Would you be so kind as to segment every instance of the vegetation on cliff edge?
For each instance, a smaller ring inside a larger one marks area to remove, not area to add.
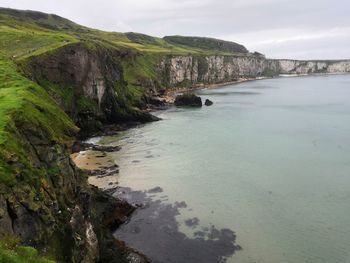
[[[2,56],[0,59],[0,182],[8,184],[15,184],[19,169],[14,163],[20,162],[26,165],[22,169],[22,177],[30,183],[39,181],[38,174],[43,174],[44,171],[39,171],[33,166],[28,158],[28,153],[24,150],[26,142],[19,135],[19,128],[25,125],[35,133],[39,129],[43,131],[51,140],[63,143],[69,143],[71,139],[67,134],[73,134],[79,130],[66,114],[57,105],[44,89],[21,75],[12,61]]]
[[[37,250],[31,247],[25,246],[20,246],[19,243],[20,239],[7,237],[4,240],[0,241],[0,263],[54,263],[54,261],[44,258],[39,256]]]

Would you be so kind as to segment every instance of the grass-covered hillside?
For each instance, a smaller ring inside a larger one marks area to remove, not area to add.
[[[31,11],[22,11],[4,8],[0,8],[0,146],[0,182],[13,183],[14,181],[9,172],[13,168],[4,161],[15,152],[23,162],[27,162],[19,141],[15,138],[16,130],[16,122],[26,122],[39,127],[43,127],[54,140],[60,141],[65,140],[66,133],[76,129],[70,119],[60,108],[57,103],[57,96],[61,101],[61,106],[74,96],[79,96],[78,92],[73,95],[70,81],[66,86],[59,86],[60,82],[56,80],[50,82],[40,78],[41,86],[25,77],[22,73],[32,61],[50,60],[56,54],[63,55],[57,52],[64,47],[80,44],[88,49],[87,53],[96,56],[101,56],[101,49],[106,54],[113,52],[120,58],[120,62],[112,62],[119,64],[123,75],[118,83],[112,83],[113,88],[118,95],[116,101],[119,106],[138,106],[143,95],[140,82],[147,86],[147,81],[156,77],[155,69],[160,57],[165,55],[212,54],[229,54],[234,55],[241,51],[240,55],[246,56],[247,51],[243,46],[233,43],[205,38],[173,37],[158,38],[136,33],[126,33],[106,32],[85,27],[58,16],[54,15]],[[92,105],[89,100],[78,98],[74,103],[88,105]],[[30,73],[26,72],[31,79],[37,80],[35,76],[30,76]],[[149,87],[154,88],[154,83],[150,82]],[[140,56],[135,56],[131,54],[143,54]],[[62,71],[66,70],[63,65]]]
[[[17,130],[25,126],[34,132],[39,129],[44,131],[47,136],[54,141],[65,143],[69,140],[68,134],[73,134],[78,130],[70,119],[58,106],[42,87],[22,76],[16,67],[15,63],[6,57],[0,55],[0,183],[4,183],[9,185],[17,183],[15,176],[17,167],[11,161],[12,158],[26,165],[21,170],[23,178],[22,179],[29,183],[34,184],[41,180],[37,175],[43,172],[34,168],[28,159],[28,153],[24,151],[27,142],[17,135],[21,133]]]
[[[195,48],[213,52],[225,52],[230,54],[241,53],[248,53],[248,50],[242,45],[236,43],[212,38],[198,37],[171,36],[167,36],[162,38],[169,43],[176,45],[182,45],[180,46]]]
[[[151,93],[159,88],[157,66],[163,57],[178,55],[211,55],[250,56],[244,48],[241,53],[227,48],[226,44],[221,47],[206,39],[201,45],[188,41],[177,41],[134,33],[106,32],[85,27],[58,16],[31,11],[23,11],[0,8],[0,262],[50,262],[39,257],[35,249],[20,246],[20,244],[33,246],[50,258],[65,262],[94,262],[86,260],[95,257],[97,252],[91,248],[84,237],[88,224],[97,222],[93,229],[100,229],[99,215],[88,208],[88,200],[83,199],[90,194],[84,175],[76,171],[69,158],[70,147],[80,127],[84,129],[118,121],[147,121],[152,119],[149,114],[141,111],[145,100],[145,90]],[[69,225],[73,217],[94,221],[77,224],[74,229]],[[19,241],[13,246],[5,241],[4,237]],[[85,205],[74,212],[78,204]],[[101,229],[97,236],[103,236]],[[78,191],[84,191],[83,195]]]
[[[0,8],[0,17],[1,49],[3,49],[12,55],[23,56],[40,49],[46,48],[46,49],[58,47],[76,41],[86,41],[97,42],[108,46],[112,46],[119,49],[132,49],[141,52],[145,52],[180,55],[195,54],[205,54],[210,55],[214,54],[235,55],[242,53],[246,55],[247,51],[243,46],[235,43],[207,38],[189,37],[171,37],[159,38],[137,33],[128,33],[106,32],[85,27],[58,16],[32,11],[21,11],[10,9]],[[9,43],[19,43],[16,51],[9,48]]]
[[[116,102],[119,106],[138,106],[143,95],[140,82],[147,86],[147,81],[156,77],[155,69],[160,57],[165,55],[212,54],[225,54],[236,55],[240,51],[239,55],[247,56],[247,51],[244,47],[234,43],[205,38],[173,37],[158,38],[136,33],[126,33],[106,32],[85,27],[58,16],[31,11],[22,11],[4,8],[0,8],[0,142],[2,146],[0,150],[0,182],[12,183],[13,179],[7,172],[12,169],[5,161],[13,152],[25,161],[25,152],[21,152],[20,142],[14,137],[16,127],[15,122],[26,122],[44,128],[53,140],[65,140],[65,134],[69,131],[77,129],[69,118],[60,108],[57,103],[57,97],[60,97],[61,106],[74,96],[79,96],[79,92],[73,95],[69,80],[64,79],[65,86],[59,86],[60,82],[56,80],[47,83],[44,79],[38,79],[29,72],[25,75],[38,82],[36,83],[23,76],[22,71],[27,69],[32,61],[50,61],[51,57],[64,47],[81,44],[87,49],[88,55],[101,56],[101,49],[104,54],[117,52],[120,62],[113,61],[113,65],[120,64],[120,82],[111,84],[117,95]],[[83,100],[79,97],[75,102],[85,105],[91,105],[88,99]],[[154,88],[154,83],[150,82],[149,87]],[[140,56],[135,56],[131,54],[143,54]],[[63,65],[62,71],[66,70]],[[102,61],[109,61],[108,58]]]
[[[54,263],[54,261],[50,260],[47,259],[39,256],[37,250],[31,247],[25,246],[20,246],[19,244],[20,240],[15,238],[10,238],[8,237],[1,241],[0,242],[0,262],[3,263]]]

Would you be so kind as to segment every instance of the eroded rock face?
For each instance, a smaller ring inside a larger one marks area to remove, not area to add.
[[[350,61],[309,61],[287,60],[279,60],[279,70],[280,74],[301,74],[324,73],[341,73],[350,72]]]
[[[202,102],[201,98],[197,96],[194,94],[189,94],[185,93],[187,94],[179,95],[175,98],[175,100],[174,104],[177,106],[197,107],[202,107]]]
[[[58,52],[46,57],[38,57],[37,59],[33,59],[31,63],[32,74],[34,78],[40,81],[43,78],[55,84],[57,84],[63,87],[68,87],[70,86],[78,89],[77,94],[97,101],[100,108],[115,96],[114,92],[110,92],[111,83],[121,80],[121,67],[116,59],[113,60],[113,57],[118,58],[118,54],[109,54],[104,51],[94,50],[90,50],[81,44],[73,44],[60,49]]]
[[[341,73],[350,72],[350,61],[311,61],[281,60],[267,59],[263,56],[254,56],[209,56],[205,57],[197,56],[177,56],[163,59],[159,64],[160,74],[167,75],[168,83],[163,83],[163,85],[172,87],[179,86],[190,86],[196,84],[211,84],[234,81],[240,78],[265,77],[277,76],[280,74],[301,74],[324,73]]]
[[[160,64],[160,68],[163,74],[169,74],[169,81],[168,85],[173,86],[188,86],[193,84],[204,83],[212,84],[216,83],[232,81],[236,80],[241,77],[254,77],[266,75],[268,70],[270,74],[278,75],[279,65],[277,61],[273,61],[267,60],[263,57],[259,56],[245,57],[221,56],[196,57],[194,56],[178,56],[162,60]]]
[[[31,58],[27,66],[24,67],[27,76],[34,80],[47,89],[53,97],[60,105],[72,118],[83,131],[97,129],[104,123],[109,123],[119,119],[118,110],[120,106],[118,102],[118,95],[115,90],[116,83],[123,83],[122,70],[119,61],[119,53],[110,54],[111,51],[98,48],[94,49],[90,49],[81,44],[72,44],[57,50],[49,55]],[[62,91],[52,90],[52,86]],[[58,96],[60,93],[67,95]]]
[[[37,167],[43,173],[32,174],[34,183],[28,182],[28,168],[20,163],[12,163],[17,167],[16,184],[12,185],[0,184],[0,238],[7,235],[18,236],[23,244],[33,246],[43,252],[47,252],[55,256],[58,262],[107,262],[124,262],[124,257],[114,244],[114,240],[110,233],[110,227],[114,227],[123,222],[115,220],[114,213],[123,214],[126,218],[134,208],[123,201],[122,203],[92,187],[87,184],[86,175],[76,168],[70,158],[70,148],[68,144],[58,143],[49,139],[48,135],[38,127],[30,126],[23,122],[17,129],[18,140],[24,142],[23,148],[33,167]],[[16,160],[14,155],[8,161]]]

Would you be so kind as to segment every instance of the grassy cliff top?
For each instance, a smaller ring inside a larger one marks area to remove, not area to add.
[[[56,263],[53,261],[39,256],[37,250],[31,247],[25,246],[21,246],[19,245],[20,241],[18,238],[8,237],[4,238],[4,240],[0,241],[0,262],[13,263]]]
[[[85,27],[61,17],[55,15],[32,11],[23,11],[4,8],[0,8],[0,182],[12,185],[15,181],[14,176],[18,173],[13,166],[13,160],[18,160],[28,168],[26,172],[28,181],[32,180],[33,172],[25,152],[26,142],[21,137],[17,127],[28,129],[35,134],[39,128],[44,131],[46,136],[53,141],[63,142],[69,139],[66,134],[72,134],[78,130],[71,120],[49,95],[45,89],[27,78],[18,70],[18,63],[24,66],[30,57],[50,54],[67,45],[82,43],[87,47],[95,48],[101,46],[120,51],[132,51],[143,54],[134,60],[123,62],[125,79],[129,84],[129,89],[133,97],[141,96],[137,81],[141,78],[149,78],[153,77],[158,55],[235,55],[248,56],[246,49],[238,44],[212,39],[203,38],[173,37],[159,38],[137,33],[126,33],[106,32]],[[241,50],[241,53],[234,53]]]
[[[242,45],[232,42],[217,39],[213,38],[199,37],[172,36],[167,36],[163,38],[164,40],[171,44],[185,46],[185,47],[196,48],[204,50],[216,52],[239,53],[248,53],[248,50]]]
[[[26,168],[23,172],[25,181],[34,183],[38,180],[37,175],[41,173],[35,169],[29,162],[26,150],[26,139],[21,137],[22,130],[28,130],[34,133],[40,132],[44,132],[43,136],[55,141],[62,143],[69,143],[71,139],[68,135],[79,131],[70,119],[59,107],[42,87],[22,76],[18,70],[14,62],[7,58],[0,55],[0,183],[4,183],[8,185],[14,184],[16,180],[17,168],[13,161],[24,163]]]
[[[77,24],[60,16],[33,11],[26,11],[4,8],[0,8],[0,50],[7,55],[17,58],[21,58],[29,56],[33,54],[38,54],[61,47],[69,43],[82,41],[89,42],[95,42],[121,50],[133,50],[144,53],[154,53],[174,55],[186,55],[190,54],[207,55],[228,55],[245,56],[250,55],[245,47],[236,43],[220,40],[208,38],[175,36],[160,38],[132,32],[127,33],[109,32],[88,28]]]

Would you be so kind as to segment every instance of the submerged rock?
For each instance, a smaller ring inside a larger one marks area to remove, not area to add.
[[[201,97],[194,95],[196,94],[190,93],[185,93],[187,94],[178,95],[175,99],[175,100],[174,104],[177,106],[185,106],[196,107],[200,107],[202,106],[202,102]]]
[[[205,105],[208,106],[209,106],[213,105],[213,102],[211,100],[207,99],[205,101]]]

